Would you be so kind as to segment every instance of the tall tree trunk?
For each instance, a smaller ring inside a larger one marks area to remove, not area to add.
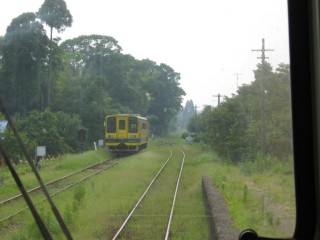
[[[50,27],[50,42],[49,59],[49,64],[48,75],[47,92],[47,104],[46,108],[48,108],[49,110],[51,103],[51,84],[52,78],[51,80],[52,76],[51,71],[52,53],[52,37],[53,27]]]

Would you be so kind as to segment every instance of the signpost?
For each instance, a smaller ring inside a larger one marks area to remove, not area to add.
[[[46,156],[46,146],[37,146],[36,149],[36,162],[35,167],[40,170],[41,168],[41,164],[39,164],[39,162],[41,158],[42,157]]]
[[[103,139],[99,139],[98,141],[98,145],[101,149],[104,145],[104,140]]]
[[[46,146],[37,146],[36,149],[36,156],[38,157],[42,157],[46,156]]]

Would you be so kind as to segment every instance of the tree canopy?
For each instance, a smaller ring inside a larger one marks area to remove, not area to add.
[[[282,159],[286,159],[292,155],[292,134],[291,111],[290,78],[289,65],[285,64],[279,64],[278,68],[274,72],[269,62],[262,64],[258,64],[255,72],[255,81],[248,85],[244,85],[239,88],[237,94],[230,98],[226,98],[224,102],[217,107],[206,107],[197,118],[199,134],[201,138],[211,145],[219,155],[234,162],[253,160],[257,154],[269,155]]]
[[[71,27],[72,21],[73,21],[72,16],[67,8],[67,6],[64,0],[45,0],[45,1],[40,8],[37,13],[38,17],[50,27],[50,39],[49,54],[48,73],[48,77],[46,87],[47,90],[46,95],[46,106],[48,109],[51,105],[51,101],[52,75],[52,62],[53,58],[52,54],[53,44],[53,27],[59,32],[64,31],[66,27]]]
[[[43,26],[37,19],[35,13],[25,13],[12,20],[7,29],[6,35],[3,38],[1,46],[2,57],[1,61],[2,71],[2,75],[0,83],[0,92],[3,97],[13,112],[17,112],[24,114],[34,109],[40,109],[43,99],[43,95],[42,88],[44,87],[43,76],[46,66],[49,40],[45,33]]]
[[[0,93],[6,105],[19,123],[24,134],[29,137],[29,142],[33,144],[43,142],[48,145],[49,153],[56,154],[60,152],[77,151],[78,145],[75,141],[77,127],[86,129],[88,143],[104,138],[104,119],[108,114],[123,113],[136,113],[148,117],[151,123],[153,133],[159,135],[166,135],[171,121],[182,108],[182,99],[185,93],[180,86],[180,74],[165,63],[158,64],[148,59],[138,60],[133,56],[126,54],[122,54],[122,48],[113,37],[93,34],[80,36],[75,38],[66,40],[60,44],[47,37],[43,24],[49,25],[51,29],[55,28],[60,32],[71,25],[72,17],[67,9],[64,1],[46,0],[37,13],[25,13],[12,20],[4,37],[0,37]],[[37,129],[33,122],[46,123],[46,127],[42,126]],[[47,103],[46,99],[50,94],[50,111],[46,110]],[[45,129],[51,129],[49,134],[43,134],[42,129]],[[47,81],[48,70],[50,76],[54,81]],[[59,125],[63,120],[64,128],[63,132]],[[71,134],[67,129],[73,129]],[[53,68],[51,73],[51,64]]]
[[[53,28],[57,29],[58,33],[64,31],[66,27],[71,27],[73,20],[72,16],[67,8],[66,2],[63,0],[45,0],[45,1],[39,9],[37,14],[41,20],[45,22],[51,29]]]

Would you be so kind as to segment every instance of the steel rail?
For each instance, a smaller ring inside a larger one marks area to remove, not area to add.
[[[147,188],[140,198],[136,204],[130,212],[128,216],[123,223],[115,235],[112,239],[113,240],[117,239],[117,238],[120,234],[130,219],[136,209],[142,201],[145,196],[155,181],[158,177],[169,161],[171,159],[172,155],[172,152],[169,148],[170,154],[168,158],[164,164],[153,179],[152,180]]]
[[[184,164],[185,159],[185,155],[184,151],[179,148],[178,149],[182,152],[183,156],[183,157],[180,169],[179,175],[177,180],[176,187],[172,204],[170,215],[167,227],[165,238],[165,240],[168,240],[169,236],[170,230],[173,214],[175,203],[179,186],[181,177]]]
[[[111,158],[106,160],[105,160],[95,164],[89,166],[74,172],[67,175],[63,176],[59,178],[44,184],[44,186],[48,186],[58,182],[74,175],[87,170],[94,167],[104,163],[110,160],[114,159],[115,158]],[[22,194],[19,194],[4,200],[0,202],[0,206],[8,203],[21,197],[22,197]],[[41,186],[39,186],[34,188],[33,188],[27,191],[27,193],[30,193],[41,189]]]
[[[59,190],[49,195],[52,197],[60,193],[61,192],[66,190],[94,176],[107,169],[112,167],[117,164],[119,163],[118,162],[111,164],[104,168],[97,171],[92,174],[81,179]],[[4,218],[0,219],[0,223],[13,217],[19,214],[25,210],[30,208],[26,207]],[[43,201],[47,199],[46,198],[42,198],[42,199],[34,203],[34,205],[38,204]]]
[[[72,237],[60,213],[56,207],[44,185],[43,181],[40,175],[35,167],[29,154],[22,140],[14,123],[13,122],[9,113],[3,102],[2,98],[0,96],[0,108],[2,112],[7,120],[10,127],[14,134],[19,146],[27,160],[35,176],[41,187],[44,194],[47,198],[49,204],[54,215],[65,235],[68,240],[72,240]],[[30,208],[37,223],[38,227],[39,227],[43,237],[50,239],[50,236],[46,236],[45,231],[46,233],[46,226],[39,221],[36,212],[32,210],[32,202],[28,200],[28,195],[23,185],[18,178],[19,178],[14,169],[9,163],[6,164],[10,167],[10,171],[14,179]],[[5,154],[5,150],[0,147],[3,156]],[[6,163],[8,161],[5,159]]]

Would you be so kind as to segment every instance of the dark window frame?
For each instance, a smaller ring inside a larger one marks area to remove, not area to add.
[[[116,131],[116,118],[114,117],[110,117],[108,118],[107,119],[107,127],[106,125],[107,129],[107,132],[110,133],[115,133]]]
[[[118,122],[118,129],[121,130],[126,130],[126,120],[124,119],[119,119]]]
[[[294,233],[292,237],[286,239],[305,240],[313,240],[320,239],[320,132],[320,45],[320,3],[316,0],[288,0],[288,12],[289,34],[291,87],[292,107],[293,139],[296,207],[296,225]],[[241,236],[240,240],[277,239],[260,237],[253,230],[247,230],[247,234]]]
[[[135,117],[130,117],[128,118],[129,126],[129,133],[137,133],[138,131],[138,119]]]

